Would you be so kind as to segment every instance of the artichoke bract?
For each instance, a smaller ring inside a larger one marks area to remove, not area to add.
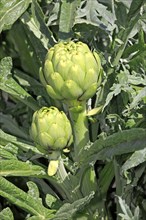
[[[30,135],[32,139],[33,139],[35,143],[37,148],[43,153],[48,154],[53,151],[60,151],[66,147],[69,147],[72,141],[72,129],[69,121],[67,117],[64,112],[60,111],[55,107],[42,107],[42,108],[35,112],[33,116],[32,122],[30,130]]]
[[[85,101],[92,97],[96,92],[97,88],[101,85],[102,75],[100,59],[97,53],[95,52],[92,53],[87,45],[81,42],[76,42],[71,41],[69,42],[61,42],[57,44],[49,50],[46,56],[44,67],[42,71],[40,71],[40,79],[44,86],[45,86],[48,93],[53,99],[72,101],[72,100]]]

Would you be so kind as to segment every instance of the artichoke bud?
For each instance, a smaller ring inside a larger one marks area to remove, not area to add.
[[[48,93],[52,98],[64,101],[70,101],[79,100],[84,97],[84,102],[89,98],[89,91],[87,91],[89,88],[94,83],[100,86],[101,80],[99,76],[100,71],[101,67],[100,59],[97,53],[92,53],[87,45],[81,42],[76,42],[71,41],[69,42],[61,42],[57,44],[48,51],[45,62],[43,74],[44,74],[44,79],[46,79],[47,83],[46,89]],[[100,79],[100,83],[98,83],[98,78]],[[88,96],[85,96],[86,92],[87,92]],[[93,97],[94,94],[91,93]]]
[[[31,137],[34,141],[38,150],[42,152],[43,153],[49,154],[50,151],[60,151],[64,149],[65,147],[69,147],[71,143],[72,137],[72,129],[69,121],[64,112],[58,110],[57,108],[53,107],[44,107],[34,113],[30,130],[30,133]]]

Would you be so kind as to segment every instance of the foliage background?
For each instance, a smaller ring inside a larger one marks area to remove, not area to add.
[[[6,1],[0,0],[0,7],[0,85],[0,110],[0,123],[1,127],[0,136],[0,193],[1,197],[0,204],[0,219],[79,219],[79,214],[84,213],[81,219],[89,219],[85,214],[85,209],[91,209],[95,219],[145,219],[146,213],[146,195],[145,191],[146,179],[145,163],[146,159],[146,45],[146,4],[144,0],[109,0],[74,0],[46,0],[42,1],[28,0],[10,0]],[[93,98],[88,101],[88,112],[90,134],[93,145],[85,147],[82,162],[84,168],[76,174],[76,166],[69,155],[64,154],[64,163],[70,173],[63,183],[58,177],[48,177],[46,171],[48,161],[46,156],[39,153],[29,136],[29,130],[33,112],[41,107],[54,105],[64,110],[62,105],[49,97],[39,80],[39,69],[43,64],[48,49],[60,40],[68,39],[79,40],[88,44],[91,50],[96,50],[101,57],[104,75],[104,79],[102,85]],[[97,189],[95,193],[89,190],[89,194],[80,196],[76,190],[80,180],[81,186],[85,170],[86,172],[89,166],[94,166],[97,176]]]

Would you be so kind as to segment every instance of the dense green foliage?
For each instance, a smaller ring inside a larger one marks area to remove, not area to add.
[[[145,0],[109,0],[6,0],[0,0],[0,7],[0,123],[1,127],[0,134],[0,219],[5,220],[21,219],[36,220],[50,219],[57,220],[92,220],[96,219],[103,220],[121,219],[126,220],[145,220],[146,212],[146,82],[146,5]],[[72,40],[76,42],[80,41],[87,44],[92,51],[98,53],[101,61],[103,79],[94,96],[88,100],[86,104],[87,112],[79,118],[74,109],[69,111],[65,104],[48,95],[39,77],[40,70],[44,65],[46,55],[49,49],[59,42]],[[80,147],[77,139],[72,144],[69,152],[62,152],[59,169],[55,175],[49,176],[47,172],[49,156],[38,149],[30,136],[30,129],[33,113],[44,106],[54,106],[65,113],[72,121],[76,121],[74,135],[77,137],[79,130],[87,130],[87,122],[89,125],[88,134]],[[86,115],[85,126],[82,126],[82,122]],[[77,144],[77,150],[73,149]]]

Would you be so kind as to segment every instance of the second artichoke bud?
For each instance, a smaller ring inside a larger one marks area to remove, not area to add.
[[[49,107],[42,107],[42,108],[34,113],[31,126],[30,133],[31,136],[40,152],[47,154],[50,152],[56,151],[60,151],[66,147],[70,146],[70,145],[72,141],[72,131],[70,123],[64,112],[58,110],[57,108],[53,107],[47,108]]]
[[[102,76],[101,66],[100,59],[97,53],[92,53],[86,44],[79,42],[76,43],[71,41],[69,42],[61,42],[57,44],[48,51],[44,65],[44,69],[40,73],[40,77],[41,81],[44,85],[49,95],[54,99],[72,101],[72,100],[85,101],[92,97],[95,93],[97,89],[101,84]]]

